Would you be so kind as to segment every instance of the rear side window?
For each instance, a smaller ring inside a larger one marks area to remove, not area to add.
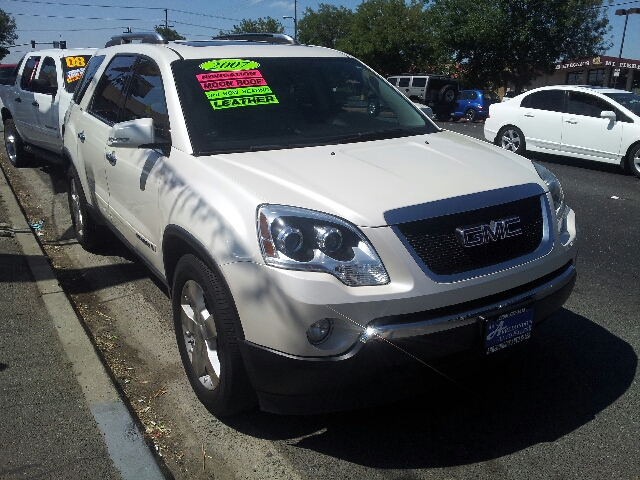
[[[399,79],[399,82],[398,87],[408,87],[410,79],[407,77],[403,77]]]
[[[564,92],[560,90],[544,90],[542,91],[535,92],[525,97],[521,103],[521,107],[543,110],[558,112],[564,112]]]
[[[398,78],[396,77],[389,77],[388,79],[389,83],[390,83],[395,86],[397,85]]]
[[[25,90],[29,90],[29,83],[35,79],[35,73],[37,68],[40,61],[40,56],[34,56],[27,59],[23,71],[20,85],[21,89]]]
[[[131,55],[120,55],[114,57],[104,72],[98,83],[93,99],[89,112],[110,124],[117,123],[119,110],[122,106],[124,91],[133,73],[133,68],[136,60],[136,56]]]
[[[412,86],[415,87],[425,87],[426,85],[426,78],[424,77],[414,77],[412,82]]]
[[[579,115],[595,117],[600,117],[601,112],[606,110],[613,111],[617,111],[614,107],[604,100],[589,94],[581,92],[575,92],[569,92],[568,113],[576,115]]]
[[[105,55],[101,55],[103,56],[92,57],[89,61],[77,86],[74,92],[73,100],[76,104],[80,103],[89,85],[94,78],[97,70],[105,59]]]

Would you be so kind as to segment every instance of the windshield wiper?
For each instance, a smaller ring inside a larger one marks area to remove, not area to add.
[[[362,141],[377,140],[402,137],[406,136],[417,135],[420,133],[402,129],[393,129],[389,130],[380,130],[361,132],[356,134],[346,135],[336,139],[335,143],[349,143],[355,141]]]

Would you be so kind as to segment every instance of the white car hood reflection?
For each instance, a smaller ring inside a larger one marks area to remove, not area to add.
[[[544,185],[529,161],[472,138],[449,132],[380,141],[238,154],[220,155],[210,158],[213,165],[261,197],[265,203],[302,207],[337,215],[357,225],[370,227],[386,225],[384,213],[391,210],[479,192],[532,183]]]

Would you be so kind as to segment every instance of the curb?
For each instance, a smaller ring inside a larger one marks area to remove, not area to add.
[[[144,440],[133,418],[120,396],[104,366],[96,352],[66,294],[60,286],[48,260],[32,231],[2,169],[0,167],[0,195],[4,200],[10,223],[13,227],[15,236],[33,276],[37,288],[56,329],[59,339],[104,440],[111,458],[123,479],[132,480],[142,479],[147,480],[166,479]]]

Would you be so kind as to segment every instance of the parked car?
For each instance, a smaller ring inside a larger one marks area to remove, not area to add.
[[[62,164],[62,128],[65,113],[74,90],[84,70],[86,63],[96,49],[48,49],[26,53],[14,70],[16,77],[5,85],[0,85],[0,110],[4,127],[4,138],[7,155],[10,162],[16,167],[24,166],[31,154],[57,164]]]
[[[508,150],[521,154],[526,150],[562,155],[620,165],[640,178],[640,95],[626,91],[599,87],[559,85],[534,89],[515,97],[507,102],[492,105],[484,129],[485,138]]]
[[[330,49],[299,45],[289,36],[270,34],[226,36],[206,41],[167,41],[157,33],[117,35],[91,59],[69,107],[64,133],[65,155],[69,164],[69,204],[77,241],[89,250],[98,249],[106,225],[168,286],[178,349],[193,391],[212,413],[223,417],[257,405],[263,410],[280,413],[311,413],[369,406],[406,395],[406,387],[425,377],[425,370],[442,372],[455,363],[465,370],[485,356],[500,357],[503,349],[513,350],[537,332],[537,325],[562,306],[575,284],[577,241],[575,213],[566,205],[559,181],[544,167],[485,142],[439,129],[417,106],[354,57]],[[372,116],[366,99],[375,94],[382,108]]]
[[[443,121],[451,119],[459,92],[459,87],[458,80],[447,76],[421,73],[407,73],[391,76],[387,80],[409,99],[415,102],[423,103],[431,108],[437,119]]]
[[[500,99],[498,95],[492,91],[482,90],[462,90],[459,94],[457,105],[452,116],[455,121],[459,120],[464,117],[467,121],[472,122],[485,119],[488,114],[490,105],[494,103],[499,103]]]
[[[15,71],[18,64],[0,64],[0,85],[6,85],[14,83],[15,78]]]

